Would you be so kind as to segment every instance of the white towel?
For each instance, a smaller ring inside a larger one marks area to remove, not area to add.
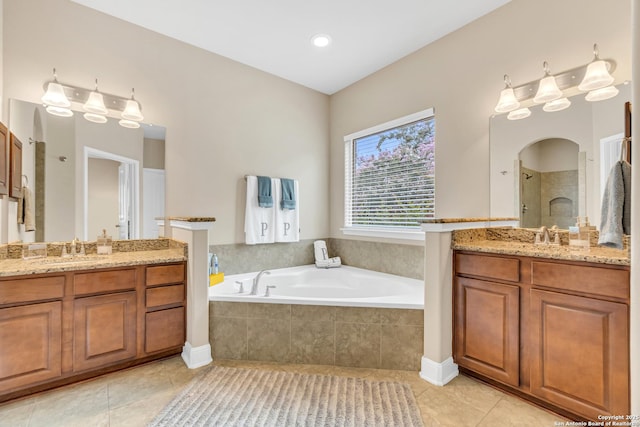
[[[24,211],[24,220],[25,232],[35,231],[35,216],[33,198],[33,193],[27,186],[23,187]]]
[[[274,197],[275,219],[275,242],[299,242],[300,238],[299,221],[300,216],[299,189],[298,179],[294,181],[294,190],[296,205],[295,209],[281,209],[282,189],[280,179],[276,178],[272,186],[272,190]]]
[[[267,243],[274,243],[275,239],[275,211],[274,207],[266,208],[259,207],[258,202],[258,185],[256,176],[247,176],[246,206],[245,213],[245,240],[248,245]],[[274,181],[272,178],[272,189],[274,185]],[[276,202],[272,205],[276,206]]]
[[[321,262],[320,263],[328,261],[329,258],[326,243],[324,240],[316,240],[318,241],[314,241],[314,252],[315,262],[317,263]]]

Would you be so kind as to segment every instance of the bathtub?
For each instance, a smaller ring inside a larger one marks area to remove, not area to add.
[[[245,302],[310,305],[419,309],[424,308],[424,282],[419,280],[347,266],[329,269],[320,269],[312,265],[269,270],[271,275],[262,274],[257,296],[248,295],[251,289],[252,281],[258,272],[238,274],[226,276],[224,282],[209,288],[209,301]],[[264,296],[267,285],[274,285],[268,297]],[[243,282],[244,293],[239,293],[239,285],[235,282]]]

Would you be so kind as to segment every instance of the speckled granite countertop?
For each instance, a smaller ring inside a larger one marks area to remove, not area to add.
[[[488,228],[484,229],[478,229],[458,230],[453,232],[452,248],[456,250],[464,250],[509,255],[513,255],[563,260],[580,261],[618,265],[630,265],[628,244],[625,249],[616,249],[597,246],[597,231],[592,234],[592,245],[588,252],[577,252],[570,250],[567,241],[568,236],[566,230],[559,231],[562,245],[558,246],[550,245],[533,245],[535,230],[514,228]]]
[[[518,221],[520,218],[512,217],[495,217],[497,218],[489,217],[468,217],[466,218],[436,218],[423,220],[422,223],[427,224],[441,224],[460,223],[473,222],[510,221]]]
[[[22,244],[14,244],[4,245],[10,258],[0,259],[0,277],[61,272],[79,270],[88,270],[100,268],[107,268],[186,261],[186,244],[168,239],[153,240],[123,241],[114,242],[114,252],[109,255],[96,255],[95,250],[95,243],[87,245],[87,255],[79,255],[74,257],[64,258],[60,256],[60,249],[55,247],[62,243],[48,243],[49,248],[48,253],[53,255],[45,258],[23,259],[15,256],[19,248],[21,252]]]

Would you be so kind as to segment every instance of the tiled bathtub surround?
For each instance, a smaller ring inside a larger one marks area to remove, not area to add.
[[[375,271],[403,276],[420,280],[424,278],[424,246],[398,244],[331,238],[328,242],[328,249],[331,256],[340,256],[344,264]]]
[[[330,238],[326,239],[330,256],[339,256],[345,265],[418,279],[423,279],[424,273],[424,247],[420,246]],[[313,243],[314,239],[293,243],[280,243],[265,245],[247,245],[243,244],[211,245],[210,251],[217,254],[221,271],[228,275],[255,271],[314,264]]]
[[[221,302],[209,302],[210,339],[214,359],[258,360],[291,363],[334,365],[341,366],[392,369],[419,370],[423,349],[423,310],[300,305]]]

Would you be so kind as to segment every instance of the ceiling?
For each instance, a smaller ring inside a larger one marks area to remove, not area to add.
[[[238,1],[202,0],[71,0],[78,3],[148,29],[234,60],[327,94],[334,93],[505,4],[511,0],[327,0],[323,1],[291,0],[244,0]],[[328,47],[320,48],[311,45],[311,37],[319,33],[328,34],[333,41]]]

